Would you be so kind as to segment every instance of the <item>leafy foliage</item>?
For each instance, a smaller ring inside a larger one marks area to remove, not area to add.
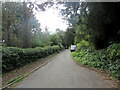
[[[33,8],[31,3],[21,2],[23,3],[13,2],[5,2],[3,3],[2,4],[2,22],[3,20],[2,25],[2,35],[3,33],[2,37],[4,41],[5,41],[3,45],[5,46],[9,46],[10,48],[10,46],[17,47],[28,48],[33,46],[31,42],[33,39],[35,31],[37,30],[41,32],[40,28],[39,27],[40,25],[34,16],[33,12]]]
[[[72,53],[72,55],[74,58],[76,60],[81,63],[85,65],[89,65],[90,66],[107,70],[109,70],[111,74],[112,75],[117,78],[120,79],[120,43],[120,19],[120,11],[119,13],[120,8],[120,4],[118,3],[113,3],[95,2],[77,2],[73,3],[69,2],[68,3],[64,3],[66,8],[64,8],[66,9],[61,11],[63,15],[69,17],[68,20],[72,28],[75,32],[75,37],[72,38],[74,38],[73,43],[77,45],[77,51]],[[70,10],[70,12],[65,12],[68,10]],[[72,35],[74,35],[73,33]]]
[[[119,79],[120,77],[120,43],[120,11],[119,13],[120,8],[120,4],[118,3],[106,3],[100,2],[96,3],[90,2],[91,3],[85,2],[59,2],[56,4],[62,4],[66,7],[61,10],[61,14],[67,17],[63,19],[69,20],[68,21],[70,26],[64,33],[64,31],[56,30],[57,32],[56,34],[52,34],[52,36],[48,31],[46,27],[45,32],[41,32],[40,25],[36,19],[33,12],[33,7],[35,7],[35,9],[39,11],[38,8],[43,11],[44,11],[55,4],[54,2],[47,2],[40,5],[36,5],[39,7],[37,8],[33,3],[29,2],[15,3],[17,2],[9,3],[11,2],[6,2],[2,4],[2,33],[2,37],[4,41],[3,46],[9,47],[7,48],[3,48],[3,68],[4,72],[7,72],[12,70],[16,68],[31,62],[39,58],[42,58],[53,53],[58,51],[58,50],[63,48],[63,46],[67,48],[72,44],[77,44],[77,52],[73,52],[72,54],[75,59],[81,63],[85,65],[87,65],[98,68],[105,69],[109,70],[111,74],[115,77]],[[29,48],[27,49],[20,49],[22,48]],[[14,48],[16,47],[22,47],[20,48]],[[59,46],[54,46],[54,45],[58,45]],[[32,48],[35,47],[37,48]]]
[[[74,39],[76,34],[75,33],[75,29],[73,28],[68,28],[66,32],[65,31],[66,36],[66,40],[67,46],[66,44],[67,48],[71,46],[70,45],[74,44]]]
[[[77,2],[73,3],[70,2],[66,3],[65,4],[66,9],[61,11],[63,15],[68,16],[66,17],[70,16],[69,19],[70,19],[69,22],[70,22],[73,29],[75,30],[76,34],[75,39],[75,43],[79,43],[81,40],[85,40],[90,42],[94,45],[96,49],[103,49],[114,43],[119,43],[120,41],[120,21],[120,11],[119,13],[120,8],[120,4],[118,3],[113,3],[95,2]],[[67,12],[64,11],[70,10],[71,13]],[[76,19],[73,19],[74,18]]]
[[[58,52],[62,50],[63,48],[63,46],[59,47],[61,46],[48,46],[46,47],[42,47],[44,48],[39,47],[33,48],[24,49],[13,47],[6,47],[2,49],[2,72],[5,73],[20,67],[26,65],[28,63],[30,63],[36,61],[38,59],[43,58],[56,52]]]
[[[37,19],[36,19],[34,10],[32,9],[38,9],[38,7],[36,7],[36,5],[30,2],[20,2],[22,3],[14,2],[4,2],[2,5],[2,35],[3,33],[2,38],[4,40],[3,45],[5,47],[14,47],[27,48],[40,47],[57,45],[61,44],[65,46],[65,41],[64,37],[65,32],[63,31],[58,31],[56,34],[52,35],[48,32],[48,28],[46,27],[44,32],[41,31],[40,24]]]
[[[79,63],[93,67],[98,68],[105,70],[109,70],[109,72],[110,74],[118,79],[120,79],[120,44],[112,44],[114,45],[110,45],[107,49],[99,50],[93,50],[92,48],[92,50],[88,48],[89,49],[83,49],[78,52],[73,52],[72,54],[73,58],[79,62]]]
[[[77,50],[75,51],[81,51],[79,50],[88,49],[86,48],[90,47],[90,43],[88,41],[82,40],[81,42],[77,44]]]

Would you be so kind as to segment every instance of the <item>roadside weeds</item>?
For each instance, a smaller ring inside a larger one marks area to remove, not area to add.
[[[114,88],[120,88],[120,80],[118,80],[110,76],[107,72],[97,68],[92,67],[85,65],[82,64],[73,58],[73,59],[76,63],[78,65],[83,67],[94,71],[97,72],[103,76],[103,80],[112,80],[114,82],[114,86],[111,87]],[[72,57],[72,56],[71,55],[71,57]]]

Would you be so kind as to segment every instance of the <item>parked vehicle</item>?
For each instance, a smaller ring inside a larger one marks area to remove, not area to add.
[[[71,45],[70,50],[72,52],[76,50],[76,45]]]

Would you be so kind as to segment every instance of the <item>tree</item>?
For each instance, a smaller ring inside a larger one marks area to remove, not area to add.
[[[4,41],[5,39],[5,45],[8,46],[22,47],[25,48],[32,47],[32,43],[31,42],[33,38],[34,34],[34,30],[36,30],[40,29],[40,25],[34,16],[33,11],[32,13],[33,8],[32,3],[24,3],[26,2],[22,3],[10,2],[6,2],[2,4],[2,19],[3,23],[2,24],[2,29],[3,34],[2,36]]]
[[[73,28],[68,28],[66,32],[64,33],[66,33],[66,37],[67,47],[68,47],[73,44],[74,44],[75,33],[75,29]]]
[[[87,16],[88,21],[89,25],[88,29],[90,33],[91,31],[92,33],[91,32],[92,36],[92,37],[94,44],[98,50],[99,49],[106,48],[108,46],[112,43],[115,43],[120,41],[120,35],[118,33],[120,29],[120,21],[119,23],[120,18],[120,16],[119,18],[120,13],[119,11],[120,7],[119,3],[88,3],[88,10],[89,12]],[[94,35],[93,33],[94,31]]]
[[[66,2],[66,6],[68,6],[65,10],[71,10],[71,13],[65,12],[62,14],[66,14],[72,16],[77,19],[71,19],[74,20],[69,22],[72,23],[72,27],[75,29],[77,35],[76,39],[79,40],[83,39],[82,38],[86,39],[85,38],[83,35],[83,32],[86,37],[86,34],[89,38],[89,41],[93,43],[93,44],[96,48],[97,49],[101,49],[105,48],[111,44],[114,43],[119,43],[120,41],[120,33],[119,35],[120,29],[120,12],[119,13],[120,8],[120,4],[118,3],[108,3],[98,2],[94,3],[81,2],[78,5],[79,8],[72,9],[75,7],[74,4],[73,2],[73,4],[67,3]],[[77,11],[77,15],[78,16],[74,16],[76,15],[76,11]],[[81,33],[82,31],[82,34],[77,34],[80,33]],[[80,30],[76,30],[76,29],[80,28],[78,29]],[[77,26],[78,28],[74,27]],[[72,18],[70,17],[69,17],[70,19]],[[69,4],[70,4],[70,8],[69,5]],[[80,13],[78,13],[79,12],[80,10]],[[74,21],[75,23],[72,22]]]

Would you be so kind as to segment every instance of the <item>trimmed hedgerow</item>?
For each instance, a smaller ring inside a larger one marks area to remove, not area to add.
[[[97,50],[92,50],[88,48],[89,49],[82,49],[78,52],[73,52],[72,55],[75,60],[82,64],[97,68],[104,69],[104,70],[108,70],[109,72],[112,76],[118,78],[116,79],[120,79],[120,44],[112,44],[114,45],[110,45],[107,49]]]
[[[56,45],[57,46],[48,46],[43,48],[39,47],[33,48],[23,49],[15,47],[6,47],[2,48],[2,72],[5,73],[13,70],[20,67],[32,62],[36,61],[38,59],[43,58],[56,52],[58,52],[62,50],[63,49],[62,45],[61,47]]]

